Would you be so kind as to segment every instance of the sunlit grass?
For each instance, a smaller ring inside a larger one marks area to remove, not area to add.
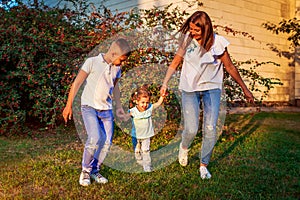
[[[0,137],[0,199],[135,199],[258,199],[299,199],[300,195],[299,173],[300,169],[300,113],[258,113],[257,114],[229,115],[226,119],[224,132],[216,146],[212,160],[209,167],[213,177],[209,180],[201,180],[198,172],[199,158],[199,150],[201,146],[201,136],[196,137],[189,155],[189,163],[188,167],[181,167],[176,161],[166,167],[150,173],[127,173],[104,166],[101,173],[110,179],[108,184],[100,185],[93,183],[88,187],[81,187],[78,183],[83,148],[83,144],[78,137],[74,127],[62,127],[52,132],[33,134],[27,137],[19,138],[15,137],[11,138]],[[166,141],[153,141],[159,149],[159,144],[165,144]],[[127,142],[130,150],[130,136]]]

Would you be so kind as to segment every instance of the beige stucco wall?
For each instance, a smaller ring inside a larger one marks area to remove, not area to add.
[[[258,72],[265,77],[275,77],[280,79],[284,85],[278,86],[271,90],[270,94],[266,101],[275,101],[295,103],[295,97],[300,99],[300,74],[299,63],[295,66],[288,66],[292,61],[283,56],[279,57],[276,53],[269,48],[268,44],[271,44],[281,51],[289,51],[289,43],[287,40],[287,35],[282,34],[276,35],[268,31],[262,27],[262,23],[268,21],[277,24],[283,19],[289,19],[295,16],[296,10],[300,8],[300,0],[211,0],[206,0],[200,1],[205,6],[198,7],[196,1],[186,0],[196,5],[187,10],[191,13],[197,9],[201,9],[207,12],[211,17],[215,24],[228,26],[236,30],[247,32],[255,38],[254,40],[239,35],[235,36],[229,35],[225,33],[219,32],[219,34],[224,35],[230,42],[229,51],[233,58],[239,61],[244,61],[250,59],[255,59],[260,62],[272,61],[280,64],[280,68],[272,65],[265,65],[258,69]],[[137,6],[140,8],[151,8],[154,6],[164,6],[173,3],[174,6],[178,6],[182,9],[187,9],[187,3],[184,3],[183,0],[109,0],[101,1],[93,0],[96,6],[102,3],[112,10],[118,9],[120,11],[129,10]],[[260,95],[254,94],[258,97]]]
[[[277,86],[271,90],[269,97],[264,100],[295,103],[295,93],[300,96],[299,89],[294,87],[300,87],[299,77],[300,75],[300,70],[294,66],[289,66],[290,60],[283,56],[279,57],[276,53],[269,48],[268,44],[271,44],[281,51],[289,51],[289,43],[286,35],[282,34],[276,35],[268,31],[262,27],[262,23],[269,21],[276,24],[283,19],[289,19],[295,17],[296,3],[299,4],[299,0],[240,0],[203,0],[203,7],[194,6],[189,10],[192,14],[192,10],[201,9],[207,12],[211,17],[215,24],[230,26],[234,29],[247,32],[255,38],[254,40],[239,35],[235,36],[220,32],[224,36],[232,43],[229,47],[229,51],[233,58],[239,61],[251,59],[255,59],[262,62],[267,61],[272,61],[280,64],[280,68],[273,65],[265,65],[258,69],[258,72],[265,77],[275,77],[281,79],[283,86]],[[107,1],[107,6],[113,8],[116,6],[121,10],[129,10],[136,2],[140,8],[151,8],[153,5],[158,6],[163,6],[171,3],[175,6],[179,6],[183,9],[187,9],[187,4],[179,0],[148,0],[128,1],[118,1],[118,6],[112,1]],[[295,68],[298,75],[298,78],[295,73]],[[255,95],[259,98],[259,93]],[[295,77],[299,79],[296,82]]]
[[[295,96],[296,102],[295,102],[297,106],[300,106],[300,62],[299,64],[300,60],[297,59],[295,67]],[[299,21],[300,19],[300,0],[296,0],[296,17]],[[296,52],[296,57],[299,58],[300,54],[300,47],[297,47]]]
[[[279,77],[283,84],[282,86],[276,86],[276,88],[272,89],[269,96],[265,101],[276,101],[293,102],[295,98],[295,66],[289,66],[292,60],[290,60],[284,57],[279,57],[276,52],[270,50],[268,44],[272,44],[278,49],[282,51],[289,51],[289,43],[287,40],[287,36],[282,34],[276,35],[268,31],[262,27],[262,23],[269,21],[276,24],[284,18],[289,19],[295,16],[295,1],[283,0],[267,0],[263,1],[255,0],[210,0],[204,2],[203,10],[207,11],[212,17],[215,23],[229,26],[233,28],[247,32],[256,38],[253,40],[240,36],[235,36],[227,35],[226,37],[230,40],[231,44],[229,50],[232,56],[238,60],[246,60],[250,58],[260,61],[273,61],[281,65],[278,68],[272,65],[264,66],[258,69],[259,73],[267,77]]]

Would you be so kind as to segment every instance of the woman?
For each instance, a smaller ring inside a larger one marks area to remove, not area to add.
[[[210,17],[204,11],[195,11],[185,22],[179,30],[180,35],[179,40],[179,47],[175,56],[168,69],[160,91],[162,95],[166,92],[168,82],[178,66],[183,61],[179,87],[182,92],[182,102],[184,121],[184,129],[182,135],[182,140],[179,147],[179,153],[178,157],[180,165],[185,166],[188,164],[188,155],[189,147],[197,133],[199,124],[200,102],[203,106],[203,139],[201,152],[200,175],[202,179],[207,179],[211,178],[211,174],[207,169],[217,138],[216,124],[218,119],[223,81],[223,67],[241,87],[245,96],[249,102],[254,102],[254,97],[243,81],[237,69],[233,64],[227,50],[229,43],[225,38],[214,33]]]

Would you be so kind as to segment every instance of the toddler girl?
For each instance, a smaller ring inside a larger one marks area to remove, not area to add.
[[[153,110],[161,105],[163,101],[164,97],[160,96],[159,100],[155,103],[150,103],[151,94],[147,86],[143,86],[138,88],[136,92],[132,95],[130,107],[128,115],[132,117],[132,141],[137,162],[142,165],[145,172],[151,172],[152,170],[150,152],[150,137],[154,136],[154,132],[151,115]]]

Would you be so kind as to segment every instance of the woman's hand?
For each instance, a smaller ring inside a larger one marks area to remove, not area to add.
[[[246,98],[248,102],[253,104],[254,102],[254,97],[251,91],[247,88],[242,92],[244,92],[245,98]]]
[[[160,94],[163,98],[164,97],[167,95],[167,85],[162,85],[160,89]]]

